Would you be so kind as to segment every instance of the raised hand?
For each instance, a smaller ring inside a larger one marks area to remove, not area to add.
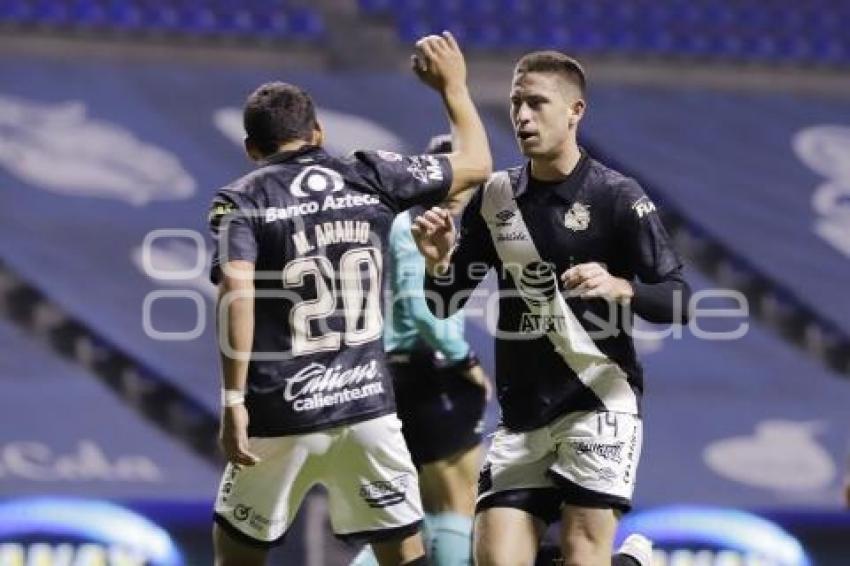
[[[574,265],[561,275],[561,280],[569,291],[569,297],[579,297],[583,299],[601,298],[606,300],[620,302],[628,302],[634,293],[629,281],[611,275],[601,264],[593,262]]]
[[[465,59],[461,50],[452,34],[445,30],[441,35],[429,35],[416,42],[416,53],[411,56],[412,68],[421,81],[442,93],[453,87],[465,87],[467,75]]]
[[[415,219],[411,227],[411,232],[420,254],[425,258],[427,270],[433,275],[441,275],[448,264],[456,239],[456,232],[451,215],[448,210],[438,207],[433,207]]]

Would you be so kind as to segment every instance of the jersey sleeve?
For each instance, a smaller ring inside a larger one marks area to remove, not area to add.
[[[617,228],[628,256],[628,264],[633,273],[644,283],[658,283],[682,268],[682,263],[672,244],[669,236],[662,223],[654,204],[635,180],[628,179],[621,186],[616,197],[614,214]]]
[[[352,155],[360,175],[379,192],[384,195],[387,202],[397,213],[417,205],[432,206],[445,199],[452,182],[452,168],[447,155],[417,155],[407,156],[392,152],[377,150],[379,151],[358,151]]]
[[[651,323],[687,323],[690,288],[682,273],[682,262],[672,245],[654,204],[635,181],[629,180],[621,189],[617,197],[615,212],[617,227],[624,241],[624,247],[627,251],[630,270],[637,276],[638,281],[632,281],[633,292],[632,305],[633,312]]]
[[[242,192],[222,188],[216,195],[211,204],[208,217],[208,223],[213,241],[213,253],[210,274],[211,281],[216,285],[220,282],[222,275],[222,267],[227,261],[242,260],[255,262],[258,254],[259,210],[254,201]]]

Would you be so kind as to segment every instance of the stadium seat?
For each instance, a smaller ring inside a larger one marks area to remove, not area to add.
[[[429,3],[422,0],[358,0],[363,15],[394,21],[399,38],[406,42],[443,29],[457,29],[469,47],[487,50],[544,47],[568,49],[577,53],[599,53],[627,56],[659,56],[735,62],[846,65],[850,62],[844,31],[850,24],[850,7],[838,0],[829,0],[803,5],[787,0],[771,3],[725,0],[670,0],[655,2],[644,0],[583,2],[572,0],[435,0]]]

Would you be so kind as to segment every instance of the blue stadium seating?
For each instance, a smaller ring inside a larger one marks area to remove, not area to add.
[[[828,186],[846,187],[848,174],[841,163],[850,145],[850,130],[845,117],[850,116],[850,103],[839,98],[801,97],[784,94],[711,92],[703,89],[599,86],[590,91],[590,108],[583,125],[587,140],[631,173],[655,186],[657,195],[758,272],[774,282],[775,286],[834,326],[844,336],[850,336],[850,306],[845,289],[850,277],[850,262],[834,226],[847,226],[840,195],[828,209],[817,205],[817,195],[829,195]],[[802,155],[798,146],[805,137],[809,150]]]
[[[480,49],[533,48],[552,47],[580,54],[688,58],[723,61],[783,64],[804,64],[843,65],[850,63],[850,39],[845,30],[850,27],[850,4],[841,0],[819,0],[803,3],[783,0],[767,3],[754,0],[598,0],[591,2],[576,0],[504,0],[491,2],[479,0],[398,0],[358,0],[362,13],[367,16],[388,18],[394,21],[401,40],[412,41],[424,34],[450,29],[468,46]]]
[[[145,421],[131,409],[122,405],[95,377],[75,364],[59,358],[46,346],[29,337],[6,321],[0,321],[0,383],[12,402],[5,403],[0,415],[0,498],[47,494],[125,500],[158,501],[170,498],[177,501],[209,501],[215,492],[218,479],[218,470]]]
[[[253,0],[236,3],[207,0],[10,0],[0,3],[0,24],[47,30],[146,34],[194,38],[231,38],[251,40],[278,40],[316,42],[321,40],[325,33],[323,21],[316,10],[294,5],[283,0]]]

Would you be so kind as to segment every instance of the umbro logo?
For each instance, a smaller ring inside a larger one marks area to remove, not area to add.
[[[503,210],[495,215],[496,218],[502,222],[506,222],[515,216],[516,212],[509,210]]]

